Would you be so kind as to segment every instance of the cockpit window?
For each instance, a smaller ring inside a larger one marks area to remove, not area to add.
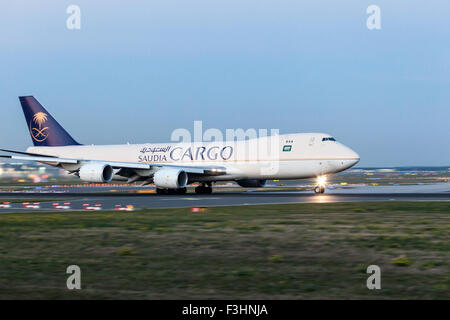
[[[325,137],[321,140],[324,141],[336,141],[336,139],[332,137]]]

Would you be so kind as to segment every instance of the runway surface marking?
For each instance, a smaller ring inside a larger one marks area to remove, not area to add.
[[[394,194],[388,193],[357,193],[335,194],[323,194],[317,195],[310,193],[286,192],[257,192],[245,192],[237,193],[216,193],[212,195],[201,195],[189,197],[176,195],[164,196],[153,194],[140,194],[82,193],[46,194],[36,193],[32,194],[28,193],[0,194],[0,204],[2,198],[7,199],[48,199],[53,197],[53,201],[45,202],[40,202],[40,208],[24,208],[22,202],[11,203],[11,208],[0,208],[0,213],[19,211],[53,211],[82,210],[86,207],[99,207],[103,210],[114,210],[119,206],[131,206],[135,209],[150,209],[179,208],[197,206],[201,207],[280,204],[305,203],[327,203],[381,201],[450,201],[450,193],[398,193]],[[66,202],[70,197],[70,208],[56,208],[52,204],[58,201],[62,203]]]

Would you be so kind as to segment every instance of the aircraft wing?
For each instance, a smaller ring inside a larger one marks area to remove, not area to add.
[[[36,155],[24,152],[18,152],[10,150],[4,150],[0,149],[0,150],[10,152],[22,154],[20,155],[0,155],[0,158],[25,161],[33,161],[56,164],[80,164],[84,162],[99,162],[108,164],[115,169],[120,169],[124,168],[129,169],[144,170],[148,170],[165,167],[170,168],[177,168],[181,169],[187,173],[210,175],[221,175],[226,174],[226,168],[221,166],[194,166],[173,164],[157,163],[153,163],[123,162],[99,160],[78,159],[68,158],[62,158],[44,155]]]

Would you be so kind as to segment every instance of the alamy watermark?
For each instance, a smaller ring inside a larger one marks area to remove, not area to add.
[[[369,16],[366,21],[366,25],[369,30],[380,30],[381,28],[381,10],[379,6],[375,5],[371,5],[367,7],[366,12]]]
[[[79,6],[74,4],[70,4],[66,9],[66,14],[70,15],[66,20],[66,25],[67,29],[72,30],[81,30],[81,10]],[[381,30],[381,8],[377,5],[369,5],[366,10],[366,14],[368,15],[366,22],[366,27],[370,30]]]
[[[260,165],[260,174],[270,176],[276,174],[279,169],[279,160],[283,141],[280,140],[279,129],[260,129],[250,128],[245,130],[241,128],[227,129],[224,132],[216,128],[211,128],[204,130],[202,121],[194,121],[193,132],[185,128],[179,128],[174,130],[171,135],[170,140],[177,143],[183,143],[191,146],[186,149],[179,147],[179,149],[174,148],[171,152],[171,157],[180,160],[203,161],[229,160],[233,161],[258,162]]]
[[[67,29],[72,30],[77,30],[81,29],[81,10],[79,6],[77,5],[69,5],[66,10],[66,13],[70,15],[67,19],[66,21],[66,25]]]
[[[379,289],[377,290],[381,289],[381,270],[379,266],[377,265],[371,265],[366,269],[367,274],[371,274],[368,278],[366,284],[367,288],[370,290]]]
[[[71,275],[67,278],[66,284],[67,288],[67,289],[72,290],[77,289],[77,290],[81,289],[81,270],[79,266],[77,265],[71,265],[67,267],[66,272],[66,273]]]

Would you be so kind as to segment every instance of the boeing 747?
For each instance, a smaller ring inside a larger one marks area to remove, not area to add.
[[[93,183],[108,183],[112,181],[123,181],[129,183],[154,184],[158,194],[186,194],[186,186],[195,183],[199,184],[195,189],[196,194],[208,194],[212,192],[212,184],[218,181],[234,181],[242,187],[264,187],[266,180],[318,178],[318,182],[314,189],[315,193],[323,193],[325,189],[324,177],[347,169],[355,165],[360,159],[359,155],[348,147],[336,141],[331,135],[322,133],[297,133],[272,136],[239,141],[146,144],[102,145],[84,145],[77,142],[51,115],[33,96],[24,96],[19,98],[34,146],[29,147],[25,152],[12,150],[0,149],[11,154],[0,157],[10,159],[35,161],[62,168],[86,182]]]

